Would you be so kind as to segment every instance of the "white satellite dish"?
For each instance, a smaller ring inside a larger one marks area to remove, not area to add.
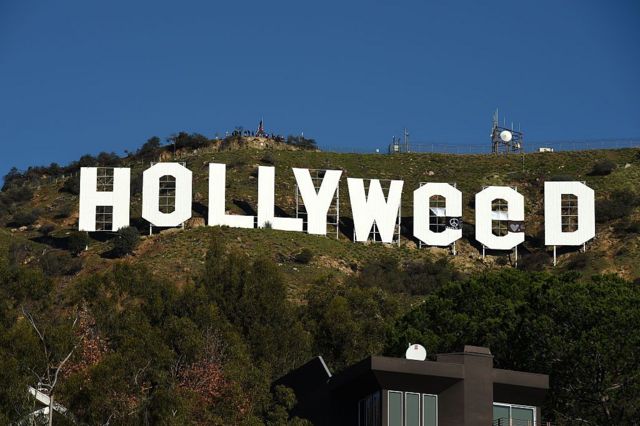
[[[426,349],[422,345],[418,344],[413,344],[406,350],[405,357],[406,359],[424,361],[427,355]]]
[[[513,136],[511,132],[507,130],[503,130],[499,135],[501,140],[505,142],[509,142],[511,141]]]

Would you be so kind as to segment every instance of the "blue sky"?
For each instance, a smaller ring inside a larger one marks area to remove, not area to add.
[[[264,115],[267,131],[315,137],[321,146],[346,146],[369,150],[385,147],[406,125],[414,140],[466,144],[487,143],[492,111],[497,107],[523,126],[526,140],[550,140],[640,137],[640,3],[636,0],[596,1],[589,0],[483,1],[319,1],[118,1],[0,1],[0,174],[5,174],[10,167],[69,162],[88,152],[133,150],[154,134],[163,137],[182,130],[213,136],[240,125],[253,128]]]

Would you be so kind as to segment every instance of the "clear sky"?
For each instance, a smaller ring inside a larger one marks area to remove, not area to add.
[[[149,136],[166,137],[177,131],[199,132],[211,137],[240,125],[252,129],[263,115],[267,131],[315,137],[321,146],[347,146],[370,150],[384,147],[407,126],[413,140],[468,144],[488,143],[492,112],[497,106],[509,119],[522,124],[526,140],[549,140],[640,137],[640,0],[432,1],[174,1],[0,0],[0,175],[11,167],[70,162],[82,154],[138,148]]]

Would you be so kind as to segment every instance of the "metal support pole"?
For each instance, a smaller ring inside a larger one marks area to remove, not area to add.
[[[554,244],[553,249],[553,266],[555,267],[557,264],[557,256],[556,247]]]
[[[456,248],[456,244],[454,241],[452,244],[452,252],[453,256],[456,256],[457,254]]]
[[[518,247],[516,244],[515,248],[515,252],[514,254],[515,260],[515,266],[517,269],[518,263]]]
[[[338,241],[339,237],[339,232],[340,217],[339,212],[340,194],[339,196],[340,190],[340,186],[338,182],[338,185],[336,189],[336,238]]]
[[[483,243],[482,248],[482,257],[484,261],[485,259],[485,246]]]
[[[149,224],[149,234],[151,237],[152,233],[152,226],[153,225]]]

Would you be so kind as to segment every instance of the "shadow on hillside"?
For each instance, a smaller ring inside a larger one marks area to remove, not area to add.
[[[354,231],[354,223],[352,218],[348,217],[342,216],[339,221],[339,229],[341,234],[342,234],[349,239],[353,239]]]
[[[37,243],[44,244],[56,249],[67,250],[69,245],[68,242],[68,237],[41,236],[38,237],[30,238],[30,240]]]
[[[255,216],[258,214],[257,213],[249,203],[245,201],[234,199],[233,199],[232,203],[242,210],[245,215],[251,216]]]
[[[208,207],[203,204],[199,202],[193,202],[192,205],[192,210],[196,213],[201,217],[205,219],[205,223],[207,223],[208,219]]]

